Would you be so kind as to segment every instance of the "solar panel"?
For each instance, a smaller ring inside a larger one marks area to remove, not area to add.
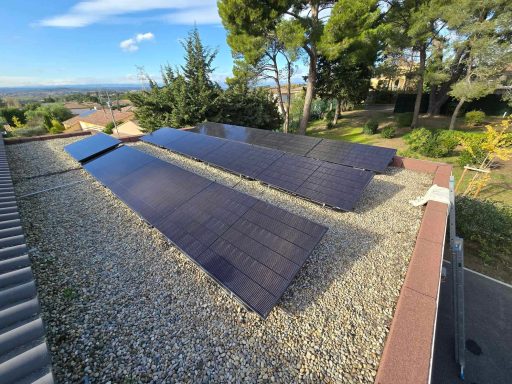
[[[314,138],[290,134],[282,134],[274,132],[268,132],[270,133],[262,137],[256,137],[250,141],[250,144],[259,145],[284,151],[301,155],[305,155],[319,143],[321,139]]]
[[[119,145],[121,141],[111,136],[101,133],[97,133],[85,139],[75,142],[64,147],[65,151],[69,153],[74,159],[80,162],[84,162],[94,157],[106,152]]]
[[[334,163],[377,172],[383,172],[390,163],[396,153],[396,149],[354,143],[289,134],[239,126],[208,122],[200,124],[190,131],[207,135],[225,138],[246,143],[277,149],[285,152],[299,154],[304,156]]]
[[[175,152],[180,153],[193,158],[201,159],[205,156],[226,143],[224,140],[214,137],[199,135],[184,131],[181,132],[185,135],[184,136],[176,140],[166,143],[164,147]]]
[[[258,175],[280,157],[284,155],[282,152],[266,148],[249,145],[237,142],[222,140],[224,144],[200,159],[230,172],[236,173],[251,178],[258,178]]]
[[[186,136],[186,132],[181,130],[168,127],[162,127],[162,128],[147,134],[142,137],[141,140],[158,146],[162,147],[166,144],[179,139]]]
[[[260,139],[271,133],[271,131],[251,128],[242,126],[209,122],[198,124],[195,128],[189,130],[209,136],[213,136],[230,140],[248,143],[253,143],[254,140]]]
[[[379,172],[383,172],[392,159],[396,152],[395,149],[353,143],[349,143],[341,141],[329,140],[323,140],[308,153],[308,156],[322,160],[328,161],[333,163],[342,164],[363,169],[369,169]]]
[[[310,254],[328,229],[311,221],[182,169],[130,147],[121,147],[84,165],[85,169],[105,185],[141,217],[148,221],[221,285],[232,293],[249,308],[265,318],[278,301]]]
[[[363,191],[373,176],[372,172],[354,169],[343,165],[328,163],[324,161],[288,153],[279,150],[233,141],[225,140],[217,137],[201,135],[193,132],[182,131],[177,135],[163,127],[164,133],[154,132],[161,146],[168,149],[200,160],[233,173],[259,180],[269,185],[318,203],[342,210],[352,210],[359,199]],[[144,136],[142,140],[150,143],[155,142],[153,136],[147,141]]]
[[[272,186],[289,191],[309,200],[335,208],[347,211],[353,210],[363,191],[374,176],[371,172],[352,168],[296,155],[287,155],[280,158],[259,175],[258,179]]]

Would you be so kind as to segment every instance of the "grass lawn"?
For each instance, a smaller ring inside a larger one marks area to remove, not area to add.
[[[373,135],[364,134],[362,128],[365,122],[371,118],[378,119],[380,128],[394,123],[392,111],[388,108],[373,110],[361,110],[344,112],[335,127],[329,130],[326,129],[326,122],[322,120],[312,122],[308,127],[307,134],[316,137],[395,148],[400,151],[407,149],[407,145],[402,137],[411,130],[406,128],[399,129],[395,138],[389,139],[382,138],[379,134]],[[501,202],[512,206],[512,160],[500,163],[497,169],[493,170],[491,182],[481,192],[479,197]],[[505,262],[498,261],[492,264],[485,264],[479,256],[474,244],[466,242],[466,265],[470,268],[512,284],[512,260]],[[457,183],[464,169],[457,162],[457,153],[453,156],[441,158],[430,158],[422,156],[417,157],[421,159],[448,163],[453,165],[453,173]],[[449,118],[444,117],[429,118],[420,118],[419,126],[429,128],[446,128],[449,124]],[[463,192],[473,174],[466,173],[466,177],[459,188],[459,193]],[[460,130],[467,130],[461,118],[457,125]],[[500,118],[492,118],[490,122],[498,122]]]

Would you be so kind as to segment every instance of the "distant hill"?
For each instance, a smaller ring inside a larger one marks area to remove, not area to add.
[[[142,89],[140,84],[76,84],[78,85],[52,86],[31,86],[9,87],[0,87],[0,96],[7,96],[19,98],[39,98],[54,95],[62,95],[76,93],[92,92],[108,90],[113,92],[114,91],[126,92],[126,91]]]

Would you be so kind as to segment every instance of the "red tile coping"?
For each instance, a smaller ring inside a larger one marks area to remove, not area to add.
[[[426,206],[413,253],[409,265],[405,280],[400,293],[388,336],[383,351],[375,382],[379,384],[393,384],[430,383],[439,293],[440,281],[448,212],[448,204],[429,201]],[[396,156],[391,165],[415,171],[430,173],[434,175],[433,183],[447,188],[452,170],[450,165],[414,159],[403,158]]]
[[[9,144],[17,144],[35,141],[43,141],[55,139],[90,135],[92,133],[89,131],[84,131],[82,132],[78,132],[58,134],[48,135],[36,136],[28,137],[8,138],[4,139],[4,143],[8,145]]]

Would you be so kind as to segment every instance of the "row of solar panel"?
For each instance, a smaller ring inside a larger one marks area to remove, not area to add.
[[[208,163],[234,173],[258,180],[272,186],[302,197],[334,208],[348,211],[352,210],[361,196],[363,191],[373,177],[373,172],[331,163],[293,154],[289,154],[279,150],[252,145],[170,128],[162,128],[152,133],[144,136],[141,140]]]
[[[32,383],[49,384],[54,382],[50,361],[50,355],[45,339],[45,329],[41,318],[36,286],[30,265],[30,261],[18,211],[3,139],[0,138],[0,383]]]
[[[233,125],[207,122],[199,125],[191,130],[197,133],[275,149],[337,164],[379,172],[383,172],[390,163],[396,153],[395,149],[367,145],[298,135],[289,134]]]
[[[214,182],[132,148],[122,146],[86,162],[83,167],[140,216],[164,235],[221,285],[233,293],[248,307],[263,317],[267,316],[291,282],[293,278],[324,234],[327,228],[274,206]],[[108,139],[96,139],[90,138],[70,145],[65,149],[70,153],[80,153],[80,147],[96,146],[98,153],[108,143]],[[93,139],[95,144],[89,145]]]

